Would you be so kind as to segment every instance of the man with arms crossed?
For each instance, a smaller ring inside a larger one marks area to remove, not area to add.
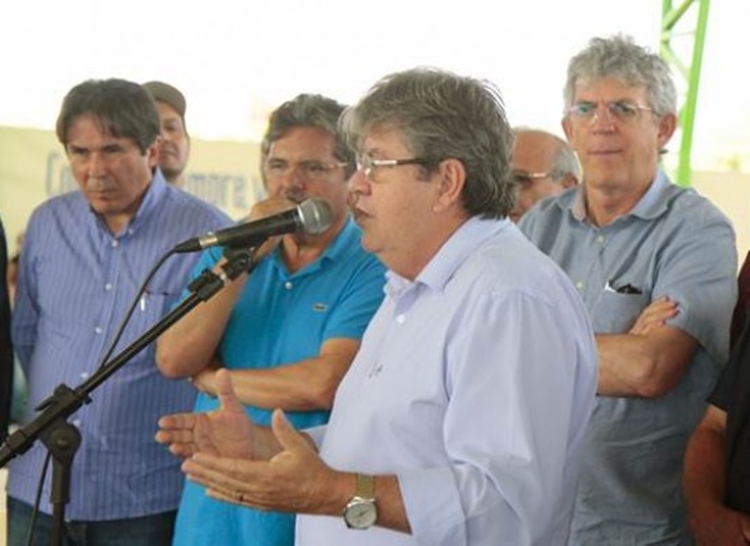
[[[665,61],[625,37],[597,38],[569,62],[563,128],[583,166],[584,184],[538,206],[521,218],[520,229],[566,270],[584,299],[593,322],[599,356],[598,400],[593,414],[572,527],[571,545],[683,545],[691,544],[680,494],[682,459],[687,439],[703,412],[704,400],[727,356],[729,324],[736,294],[736,255],[733,229],[723,213],[693,191],[673,185],[659,166],[659,156],[676,128],[676,92]],[[652,312],[669,312],[674,305],[678,312],[661,327],[640,329],[640,322]]]

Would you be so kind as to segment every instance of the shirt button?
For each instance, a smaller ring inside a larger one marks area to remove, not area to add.
[[[582,290],[584,287],[584,283],[582,281],[578,281],[576,284],[576,288],[580,290]]]
[[[406,321],[405,315],[401,314],[400,314],[396,316],[396,321],[398,324],[402,324],[405,323],[405,319]]]
[[[605,242],[605,237],[603,235],[599,235],[596,239],[597,242],[600,243],[600,244]]]
[[[84,379],[88,379],[89,377],[89,373],[87,372],[82,372],[80,375],[81,378]]]
[[[112,289],[112,284],[110,283],[106,283],[105,286],[105,291],[111,291]]]
[[[293,287],[293,283],[290,281],[286,281],[288,282],[285,282],[284,286],[287,290],[291,290]]]
[[[100,334],[104,331],[103,330],[102,328],[97,326],[97,327],[94,328],[94,332],[99,335]]]
[[[116,248],[118,245],[119,244],[117,240],[112,240],[111,242],[111,246],[112,248]]]

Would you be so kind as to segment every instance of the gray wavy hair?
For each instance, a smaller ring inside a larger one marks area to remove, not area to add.
[[[376,127],[390,126],[398,130],[409,150],[417,157],[426,159],[425,175],[434,171],[442,160],[452,158],[460,160],[466,171],[466,182],[461,196],[463,208],[469,216],[498,217],[506,216],[513,206],[514,194],[510,173],[510,156],[514,137],[505,115],[505,110],[499,89],[489,81],[460,76],[443,70],[432,68],[416,68],[389,75],[378,81],[360,101],[345,112],[340,123],[343,134],[350,146],[359,151],[366,135]]]
[[[658,116],[676,112],[677,93],[668,64],[658,55],[645,48],[634,43],[633,38],[625,35],[617,35],[607,38],[596,37],[590,40],[588,46],[571,59],[568,66],[567,79],[564,90],[564,98],[566,110],[573,105],[577,82],[609,77],[613,77],[630,86],[642,86],[646,89],[648,104]]]

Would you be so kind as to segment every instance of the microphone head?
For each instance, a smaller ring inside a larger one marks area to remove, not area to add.
[[[333,212],[329,203],[321,198],[308,198],[298,205],[300,217],[304,232],[312,234],[320,234],[327,230],[333,223]]]

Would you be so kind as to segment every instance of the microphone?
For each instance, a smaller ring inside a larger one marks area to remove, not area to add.
[[[293,209],[253,221],[247,222],[228,228],[189,239],[178,244],[173,250],[178,253],[193,252],[216,246],[235,248],[248,248],[257,246],[271,236],[289,233],[302,232],[313,234],[321,234],[333,224],[333,212],[328,202],[320,198],[309,198],[299,204]]]

